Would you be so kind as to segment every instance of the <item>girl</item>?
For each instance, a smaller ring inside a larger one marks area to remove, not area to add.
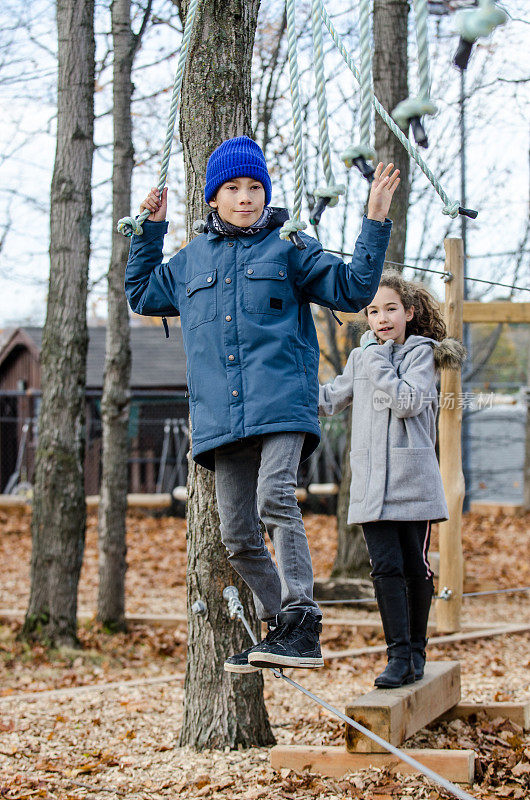
[[[232,565],[252,590],[259,618],[269,623],[270,631],[263,643],[228,658],[224,667],[230,672],[251,672],[267,665],[317,667],[323,664],[319,641],[321,612],[313,598],[313,574],[309,549],[295,491],[298,466],[318,446],[318,343],[309,303],[345,310],[359,310],[372,300],[378,287],[391,228],[387,215],[400,173],[380,163],[375,172],[368,207],[350,265],[323,251],[317,240],[301,234],[306,248],[301,251],[277,234],[289,214],[270,206],[272,187],[263,151],[250,138],[243,136],[224,141],[210,156],[206,169],[204,198],[211,208],[204,231],[166,263],[162,263],[162,246],[166,229],[167,192],[151,191],[141,206],[151,212],[142,236],[133,236],[124,285],[133,312],[149,315],[179,314],[186,356],[192,430],[192,458],[215,473],[221,536]],[[262,536],[260,518],[273,541],[278,565],[274,564]]]
[[[433,591],[433,580],[427,557],[431,523],[448,519],[448,512],[435,447],[438,400],[436,373],[442,366],[459,370],[465,358],[465,349],[459,341],[446,337],[446,329],[436,300],[421,286],[405,281],[397,271],[386,270],[383,274],[376,295],[365,309],[369,327],[349,357],[344,372],[319,390],[319,413],[324,416],[333,415],[352,403],[351,467],[352,471],[348,524],[361,523],[372,566],[372,576],[387,645],[388,665],[375,681],[377,687],[394,688],[421,678],[424,672],[427,623]]]

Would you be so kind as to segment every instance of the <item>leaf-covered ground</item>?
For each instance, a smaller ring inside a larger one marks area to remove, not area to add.
[[[197,753],[177,746],[182,714],[186,640],[185,622],[168,628],[136,624],[127,634],[109,637],[91,620],[80,627],[81,650],[50,652],[35,644],[32,648],[18,640],[19,622],[0,623],[0,798],[146,798],[196,798],[299,800],[303,798],[437,798],[446,796],[421,777],[401,777],[379,769],[360,772],[343,779],[329,779],[307,773],[273,772],[266,749]],[[433,724],[407,743],[413,747],[472,748],[477,752],[477,780],[470,793],[479,798],[524,798],[530,796],[530,738],[512,722],[482,718]],[[127,607],[129,613],[169,614],[185,610],[185,523],[180,519],[144,517],[136,514],[129,517]],[[459,659],[462,667],[462,697],[466,700],[529,700],[530,651],[528,634],[520,634],[430,648],[432,659]],[[466,590],[530,585],[529,532],[530,518],[472,514],[465,517]],[[338,720],[281,681],[266,676],[267,707],[278,744],[343,744],[343,728]],[[30,545],[29,520],[25,513],[0,514],[0,609],[24,609],[28,598]],[[383,666],[383,656],[373,655],[329,662],[325,669],[292,674],[304,685],[342,710],[353,696],[371,690],[374,674]],[[530,622],[528,595],[499,596],[464,602],[464,622]],[[336,535],[334,518],[312,515],[305,518],[317,576],[328,575],[333,558]],[[97,580],[96,517],[90,517],[80,592],[80,610],[92,614],[95,604]],[[361,647],[382,641],[375,633],[335,624],[324,628],[323,640],[327,648]],[[329,617],[378,617],[362,608],[325,610]],[[111,683],[120,685],[101,689],[95,687]]]

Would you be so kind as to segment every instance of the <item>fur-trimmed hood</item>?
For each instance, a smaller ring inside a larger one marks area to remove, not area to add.
[[[394,345],[394,348],[399,350],[399,360],[410,350],[418,346],[428,344],[432,345],[435,364],[437,371],[443,368],[460,370],[466,358],[467,352],[463,344],[458,340],[451,337],[447,337],[440,342],[429,337],[411,334],[413,335],[408,336],[403,345],[399,346]]]
[[[435,341],[433,346],[434,354],[434,358],[437,369],[445,368],[457,370],[461,369],[465,361],[467,353],[466,349],[460,341],[452,337],[448,337],[440,341]]]

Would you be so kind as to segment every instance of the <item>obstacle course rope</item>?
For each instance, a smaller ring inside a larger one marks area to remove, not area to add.
[[[372,59],[371,54],[371,0],[360,0],[359,9],[360,42],[361,48],[360,73],[361,98],[360,119],[360,143],[356,145],[351,145],[341,153],[341,158],[348,169],[355,165],[364,177],[371,183],[373,181],[374,169],[368,162],[376,159],[376,153],[370,142],[370,128],[373,99]]]
[[[504,589],[463,593],[461,597],[478,597],[491,596],[503,594],[511,594],[522,593],[530,591],[530,586],[526,587],[519,587]],[[319,605],[361,604],[368,603],[376,603],[375,597],[373,598],[355,598],[332,600],[322,600],[318,601]],[[443,600],[447,601],[451,599],[453,595],[451,589],[444,588],[439,595],[433,596],[432,600]]]
[[[331,164],[330,145],[329,141],[327,107],[322,34],[322,0],[312,0],[312,30],[315,67],[315,76],[318,118],[319,140],[323,164],[324,173],[327,184],[314,190],[313,194],[318,200],[310,219],[311,225],[318,225],[323,212],[327,206],[332,207],[337,205],[339,196],[345,194],[345,186],[341,184],[336,184]]]
[[[460,214],[476,219],[477,211],[463,208],[457,201],[451,200],[417,150],[374,95],[373,100],[374,108],[420,168],[444,203],[443,213],[454,219]],[[322,4],[322,19],[345,62],[360,84],[360,74],[344,45],[342,38],[335,28],[325,8]]]
[[[295,162],[294,166],[295,176],[295,185],[292,216],[283,225],[279,232],[280,239],[290,239],[300,251],[307,247],[300,237],[298,232],[308,226],[301,219],[301,210],[303,187],[302,116],[300,104],[295,15],[295,0],[287,0],[286,7],[288,42],[288,52],[290,76],[290,87],[294,134]]]
[[[415,97],[410,97],[400,102],[392,112],[392,117],[405,132],[411,125],[416,144],[424,148],[428,147],[428,140],[421,119],[424,115],[433,115],[437,113],[437,108],[430,98],[430,79],[428,33],[428,0],[414,0],[418,57],[419,87],[419,95]]]
[[[182,83],[189,45],[198,6],[200,0],[191,0],[186,17],[176,74],[173,89],[165,141],[157,189],[161,198],[166,181],[173,140],[175,123],[180,101]],[[151,213],[149,210],[144,210],[137,218],[127,217],[120,219],[116,227],[124,236],[143,235],[142,225]]]
[[[342,721],[350,725],[402,761],[408,764],[434,782],[445,789],[460,800],[475,800],[473,796],[458,787],[429,768],[419,762],[404,751],[399,749],[380,737],[376,734],[322,699],[286,675],[281,670],[270,668],[274,675],[283,680],[337,717]],[[254,645],[258,644],[257,640],[245,617],[243,606],[239,598],[237,587],[230,586],[223,589],[223,598],[227,600],[229,613],[232,619],[238,618],[242,623],[247,631]]]

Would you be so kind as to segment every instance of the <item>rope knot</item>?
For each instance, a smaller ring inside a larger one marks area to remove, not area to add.
[[[295,234],[302,230],[306,230],[307,224],[301,220],[289,219],[283,225],[280,229],[279,234],[280,239],[285,240],[289,239],[291,234]]]
[[[350,144],[340,155],[341,160],[345,163],[345,165],[349,170],[353,165],[355,159],[361,158],[367,161],[376,159],[376,151],[368,144],[359,143],[361,144]]]
[[[134,234],[140,236],[143,234],[143,229],[141,225],[135,218],[128,216],[130,217],[125,217],[119,220],[117,224],[117,230],[125,236],[130,237]]]
[[[449,201],[442,210],[442,213],[449,216],[454,219],[458,216],[459,212],[460,205],[458,201],[453,202]]]
[[[313,193],[314,197],[319,198],[324,198],[328,199],[327,206],[332,207],[338,205],[338,197],[345,194],[345,186],[342,184],[331,184],[324,187],[320,187],[314,190]]]

